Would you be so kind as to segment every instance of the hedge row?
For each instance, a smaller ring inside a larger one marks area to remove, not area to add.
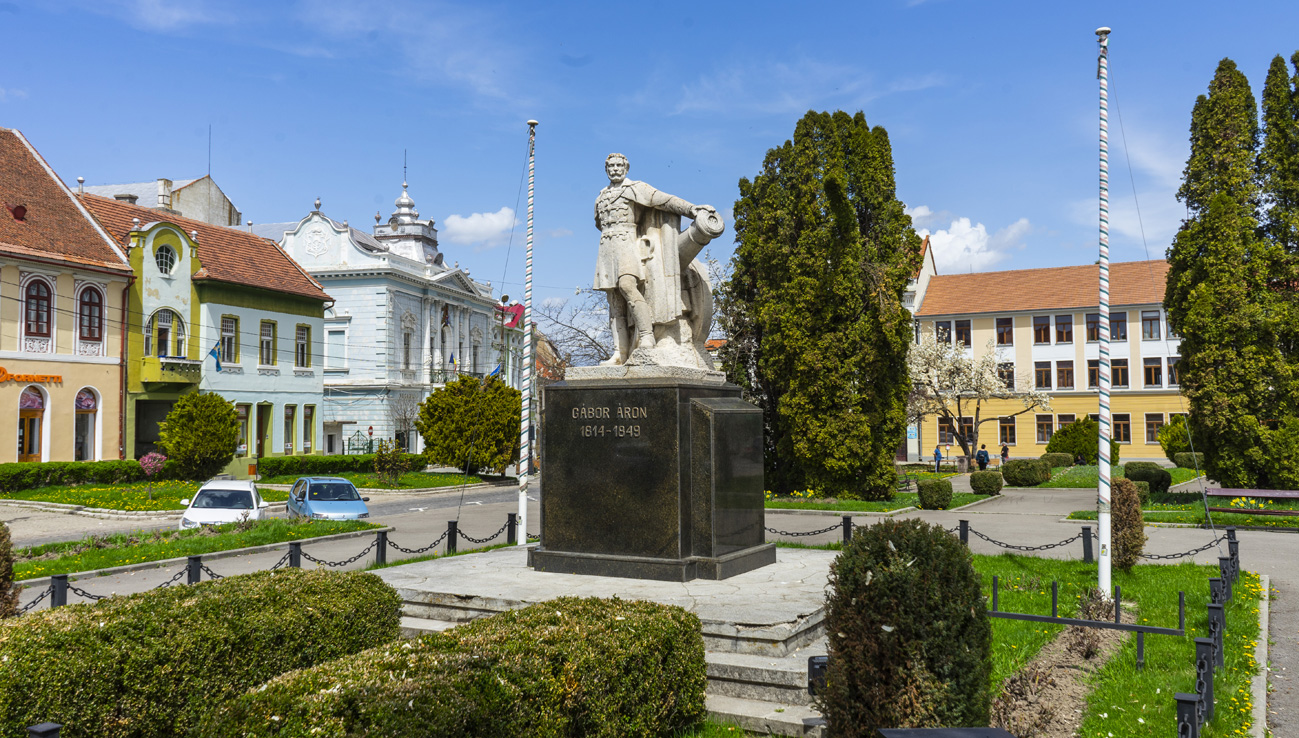
[[[183,736],[212,709],[273,677],[394,641],[399,634],[400,597],[373,574],[287,570],[257,573],[48,610],[0,623],[0,735],[25,735],[27,726],[47,721],[62,724],[64,738]]]
[[[1052,468],[1063,467],[1069,467],[1074,465],[1075,458],[1068,453],[1051,452],[1043,454],[1040,459],[1046,463],[1048,467]]]
[[[289,738],[313,736],[425,736],[481,738],[588,736],[671,736],[704,720],[705,660],[698,618],[681,608],[637,601],[564,598],[470,622],[450,631],[373,649],[355,656],[284,675],[246,693],[209,717],[197,734]]]
[[[1001,471],[1007,486],[1018,487],[1033,487],[1050,480],[1051,470],[1047,463],[1039,459],[1021,459],[1009,461],[1002,465]]]
[[[0,463],[0,491],[11,492],[48,486],[68,486],[90,483],[108,484],[140,481],[146,478],[137,460],[113,460],[109,461],[85,462]]]
[[[1178,468],[1190,468],[1203,470],[1204,466],[1204,454],[1200,452],[1179,452],[1174,455],[1174,462]]]
[[[1124,476],[1134,482],[1148,482],[1151,494],[1160,495],[1167,493],[1172,481],[1171,473],[1156,463],[1134,461],[1126,464],[1124,468]]]
[[[374,473],[375,454],[361,454],[359,455],[310,455],[261,458],[258,462],[258,472],[261,477],[327,475],[353,472],[360,473]],[[422,454],[406,454],[408,466],[411,470],[421,470],[428,463]]]

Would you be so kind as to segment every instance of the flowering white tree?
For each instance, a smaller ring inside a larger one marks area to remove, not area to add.
[[[1050,410],[1049,394],[1033,388],[1027,377],[1006,376],[999,368],[999,358],[994,343],[990,340],[985,351],[978,357],[967,356],[963,347],[954,342],[939,343],[931,336],[925,336],[920,344],[912,346],[907,359],[913,389],[907,403],[909,419],[914,422],[927,417],[947,419],[965,456],[970,458],[978,447],[979,428],[983,423],[995,422],[1004,415],[981,416],[983,402],[993,400],[1021,400],[1023,408],[1008,415],[1012,417],[1037,409]],[[961,424],[961,418],[972,418],[972,429],[968,431]]]

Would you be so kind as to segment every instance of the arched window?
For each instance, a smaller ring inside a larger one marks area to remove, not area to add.
[[[166,275],[171,274],[177,259],[176,253],[170,246],[162,245],[156,249],[155,256],[155,260],[160,273]]]
[[[97,459],[96,425],[98,405],[98,398],[94,391],[89,388],[84,388],[77,393],[75,400],[74,453],[75,461],[88,461]]]
[[[183,322],[175,312],[168,309],[161,309],[150,320],[144,333],[144,356],[154,355],[154,346],[157,350],[156,354],[160,357],[169,356],[182,357],[186,356],[185,328]]]
[[[43,280],[35,279],[28,284],[25,294],[25,328],[27,336],[40,337],[50,337],[51,301],[51,289]]]
[[[45,397],[41,390],[33,386],[26,387],[20,396],[18,434],[18,462],[40,462],[42,458],[43,417],[45,410]]]
[[[88,287],[82,290],[79,302],[79,336],[81,340],[91,342],[100,342],[103,337],[104,298],[98,289],[92,287]]]

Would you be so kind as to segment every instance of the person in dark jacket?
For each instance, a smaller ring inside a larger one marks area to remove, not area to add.
[[[980,472],[986,470],[989,460],[989,455],[986,449],[986,444],[982,444],[978,452],[976,452],[975,459],[978,464]]]
[[[1003,443],[1000,454],[1001,458],[1001,463],[1004,464],[1009,460],[1009,450],[1008,445]]]

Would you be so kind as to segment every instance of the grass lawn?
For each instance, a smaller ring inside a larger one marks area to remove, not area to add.
[[[769,497],[764,507],[771,510],[788,509],[827,510],[850,512],[885,512],[919,506],[918,493],[897,493],[891,501],[842,500],[831,503],[820,501],[824,498]],[[971,493],[954,493],[949,509],[965,505],[988,497]]]
[[[142,482],[115,484],[90,484],[74,486],[52,486],[0,494],[0,498],[77,505],[94,508],[128,511],[179,511],[185,508],[179,503],[183,499],[192,498],[202,484],[198,482],[174,481],[160,481],[151,484]],[[269,502],[284,502],[287,498],[287,491],[264,488],[258,488],[263,499]]]
[[[382,483],[374,473],[346,472],[323,476],[341,477],[350,481],[359,488],[392,489],[414,489],[442,487],[459,485],[463,483],[474,484],[483,481],[477,476],[467,476],[456,473],[428,472],[408,472],[403,474],[398,485],[396,487]],[[259,484],[294,484],[302,475],[283,475],[272,477],[266,477],[259,480]]]
[[[1135,667],[1136,642],[1133,636],[1093,679],[1080,735],[1122,738],[1155,738],[1175,733],[1175,692],[1194,692],[1194,637],[1207,637],[1208,576],[1218,576],[1217,567],[1185,563],[1177,565],[1138,565],[1129,575],[1115,570],[1112,582],[1122,588],[1124,601],[1137,604],[1138,622],[1165,627],[1177,627],[1178,590],[1186,591],[1188,631],[1184,637],[1153,635],[1146,637],[1145,670],[1138,672]],[[1252,653],[1258,637],[1258,600],[1263,596],[1257,575],[1246,571],[1234,589],[1234,599],[1227,611],[1226,663],[1214,678],[1217,709],[1213,722],[1206,726],[1203,736],[1235,736],[1247,733],[1251,724],[1251,678],[1257,669]],[[973,555],[974,566],[983,576],[984,593],[990,595],[992,574],[1000,577],[999,606],[1005,610],[1049,615],[1052,579],[1060,581],[1060,614],[1073,615],[1080,592],[1096,583],[1097,565],[1005,554],[997,556]],[[1023,667],[1062,626],[1000,619],[992,620],[994,684]],[[835,550],[840,544],[801,546]]]
[[[1143,518],[1146,523],[1171,523],[1186,524],[1209,527],[1203,505],[1191,504],[1165,504],[1151,503],[1143,508]],[[1217,529],[1229,526],[1246,527],[1299,528],[1299,517],[1274,516],[1251,514],[1247,510],[1240,513],[1212,513],[1213,524]],[[1075,520],[1097,520],[1096,510],[1085,510],[1072,512],[1068,517]]]
[[[1098,467],[1094,465],[1081,465],[1070,467],[1057,467],[1052,469],[1051,479],[1044,483],[1036,486],[1040,488],[1096,488],[1098,484]],[[1195,470],[1177,467],[1168,469],[1172,477],[1172,484],[1179,484],[1196,478]],[[1120,465],[1113,468],[1111,477],[1118,477],[1123,476],[1124,467]]]
[[[364,521],[315,521],[291,522],[280,519],[272,519],[250,524],[233,523],[216,527],[91,537],[77,541],[53,543],[15,550],[14,579],[21,580],[53,575],[82,572],[118,566],[283,542],[381,527]]]

